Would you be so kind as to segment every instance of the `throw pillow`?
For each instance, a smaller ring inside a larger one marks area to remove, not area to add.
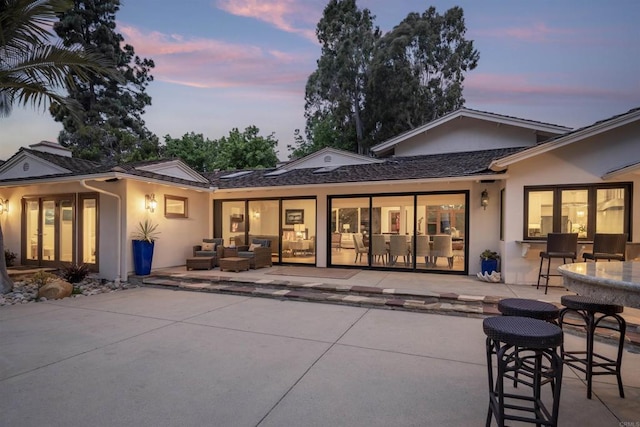
[[[249,251],[253,252],[255,248],[258,248],[262,246],[263,245],[257,244],[252,243],[249,247]]]
[[[201,246],[203,251],[212,251],[215,249],[215,245],[214,243],[206,242],[202,242],[202,244]]]

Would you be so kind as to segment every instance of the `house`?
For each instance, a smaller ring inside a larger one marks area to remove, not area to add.
[[[22,264],[59,265],[63,262],[85,262],[105,278],[125,280],[133,270],[130,240],[137,224],[147,218],[158,224],[161,234],[155,249],[153,268],[182,265],[203,237],[223,237],[226,245],[250,244],[253,239],[269,239],[274,263],[475,275],[479,270],[479,254],[487,248],[500,252],[503,277],[508,283],[536,283],[539,251],[543,249],[546,232],[571,230],[580,233],[580,249],[588,249],[595,232],[628,232],[632,258],[640,235],[632,220],[640,198],[633,197],[640,172],[640,151],[636,148],[640,134],[640,108],[577,130],[546,123],[463,108],[375,146],[370,157],[328,148],[271,169],[199,173],[177,159],[134,163],[108,167],[71,157],[70,152],[57,144],[44,142],[22,149],[0,166],[0,198],[8,209],[0,218],[7,248],[18,253]]]

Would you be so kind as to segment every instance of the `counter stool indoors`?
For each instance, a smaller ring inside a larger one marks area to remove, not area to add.
[[[550,269],[551,259],[556,258],[562,258],[565,265],[568,258],[573,262],[575,262],[577,255],[577,251],[578,233],[549,233],[547,236],[547,243],[546,250],[540,253],[540,263],[538,280],[536,289],[538,289],[540,285],[540,280],[542,277],[546,278],[545,289],[545,294],[547,294],[549,281],[549,277],[554,276],[562,276],[559,274],[550,274]],[[542,273],[543,261],[547,258],[547,266],[546,273]]]
[[[575,295],[561,296],[561,304],[566,307],[561,310],[559,318],[559,324],[562,329],[565,324],[584,328],[586,333],[586,351],[566,351],[563,344],[560,351],[565,364],[586,374],[587,386],[587,398],[591,400],[592,392],[592,378],[596,375],[616,375],[620,397],[624,399],[624,393],[621,376],[621,365],[626,327],[626,321],[618,314],[623,312],[623,306],[603,303],[591,297]],[[615,360],[595,352],[594,347],[594,336],[597,328],[619,332],[617,355]],[[566,315],[572,313],[577,314],[579,318],[574,324],[573,319],[565,319]],[[601,324],[606,319],[617,322],[617,328],[613,325]]]
[[[563,366],[559,351],[563,341],[563,332],[558,326],[542,320],[517,316],[499,316],[483,319],[483,329],[486,337],[486,344],[489,390],[489,405],[486,426],[489,427],[494,415],[499,426],[503,426],[507,420],[533,423],[537,425],[557,426]],[[504,389],[505,379],[511,379],[517,374],[530,378],[531,395],[506,393]],[[543,401],[542,386],[551,383],[552,402],[550,411]],[[494,355],[497,368],[494,376]],[[524,416],[530,413],[530,417]]]

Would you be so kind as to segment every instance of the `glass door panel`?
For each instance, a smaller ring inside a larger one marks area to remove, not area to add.
[[[245,201],[230,201],[222,203],[222,238],[223,236],[225,246],[239,246],[245,244],[245,230],[246,226],[245,217]]]
[[[369,219],[370,215],[369,209],[370,199],[367,197],[359,198],[337,198],[331,199],[331,212],[335,212],[336,222],[332,227],[330,262],[333,265],[350,265],[369,266],[369,254],[368,243],[370,231]]]
[[[58,241],[59,255],[57,260],[64,262],[72,262],[74,258],[73,256],[74,244],[74,217],[73,200],[69,199],[64,200],[60,200],[58,204],[59,205],[58,220]]]
[[[412,268],[412,247],[414,232],[414,195],[403,195],[401,196],[372,197],[372,205],[377,219],[373,219],[374,225],[371,237],[372,243],[373,266],[393,268]]]
[[[415,238],[415,268],[419,270],[442,270],[465,271],[466,261],[465,257],[466,251],[466,207],[464,194],[435,194],[417,196],[417,206],[416,210],[417,222],[417,230]]]
[[[84,199],[82,203],[82,262],[88,264],[96,264],[97,246],[97,208],[96,199]]]
[[[249,226],[248,230],[249,238],[246,244],[251,244],[254,239],[269,240],[273,262],[278,262],[279,244],[279,200],[257,200],[248,202],[249,222]]]
[[[42,248],[41,261],[55,261],[56,227],[56,211],[55,200],[46,200],[42,202],[42,211],[41,228],[40,226],[42,241]]]
[[[25,249],[24,260],[38,262],[40,249],[39,221],[39,214],[40,212],[38,200],[29,200],[25,202]]]
[[[316,199],[292,199],[282,201],[282,215],[281,219],[282,223],[281,243],[282,251],[282,262],[291,263],[315,264],[316,260]]]

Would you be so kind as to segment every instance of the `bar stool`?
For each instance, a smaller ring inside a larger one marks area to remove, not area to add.
[[[552,276],[561,276],[558,274],[550,274],[550,266],[552,258],[562,258],[564,263],[566,264],[566,259],[568,258],[575,262],[577,255],[577,251],[578,233],[549,233],[547,236],[547,243],[546,250],[540,253],[540,263],[538,280],[536,289],[538,289],[540,285],[540,280],[542,277],[546,278],[545,289],[545,294],[547,294],[549,279]],[[542,272],[544,258],[548,260],[546,273]]]
[[[537,300],[518,298],[506,298],[498,301],[498,309],[502,315],[511,316],[517,316],[533,318],[550,322],[556,324],[556,320],[559,318],[560,309],[553,304]]]
[[[563,344],[561,352],[564,363],[586,374],[587,386],[587,398],[591,400],[592,392],[592,376],[597,375],[616,375],[620,397],[624,399],[624,393],[621,376],[621,365],[626,327],[626,321],[618,314],[623,312],[623,306],[603,303],[591,297],[575,295],[561,296],[561,304],[566,307],[561,310],[559,318],[559,325],[562,329],[565,324],[584,328],[586,332],[586,351],[566,351]],[[619,333],[617,356],[615,360],[594,352],[594,339],[596,328],[611,330]],[[572,323],[564,318],[569,313],[576,313],[584,323]],[[617,321],[618,327],[601,325],[601,321],[608,318]]]
[[[558,326],[542,320],[516,316],[499,316],[483,319],[483,329],[486,336],[486,348],[490,399],[486,424],[489,427],[494,415],[499,426],[503,426],[506,420],[510,420],[534,423],[538,425],[557,426],[563,365],[558,349],[563,343],[563,332]],[[513,378],[518,372],[532,378],[532,395],[504,393],[504,380]],[[551,383],[552,405],[551,412],[544,403],[542,396],[542,386],[547,382]],[[493,359],[494,355],[497,371],[494,378]],[[527,412],[532,413],[531,417],[524,417]],[[545,382],[542,378],[551,380]],[[526,360],[531,363],[522,363]]]

